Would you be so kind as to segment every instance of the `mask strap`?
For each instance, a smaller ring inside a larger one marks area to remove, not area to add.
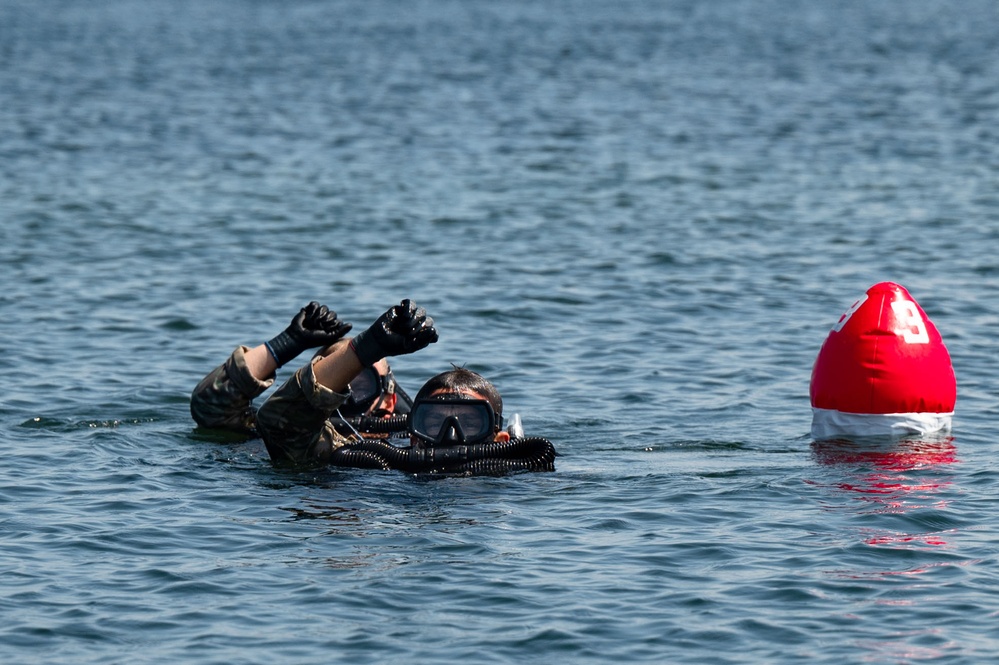
[[[380,408],[382,404],[385,400],[387,395],[392,394],[387,391],[383,391],[378,397],[366,411],[366,414],[373,414]]]

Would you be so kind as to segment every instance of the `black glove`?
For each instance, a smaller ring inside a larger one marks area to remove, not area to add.
[[[426,311],[407,298],[399,305],[392,307],[376,320],[368,329],[355,336],[351,341],[351,346],[365,368],[385,357],[413,353],[439,340],[432,317],[427,316]]]
[[[349,323],[338,320],[337,313],[314,301],[300,310],[286,329],[265,344],[280,368],[307,349],[331,344],[344,336],[353,326]]]

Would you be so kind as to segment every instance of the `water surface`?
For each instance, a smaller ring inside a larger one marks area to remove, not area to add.
[[[999,153],[999,7],[989,2],[824,3],[767,1],[348,2],[7,2],[0,3],[0,362],[7,384],[0,406],[0,523],[3,535],[0,652],[6,662],[91,663],[683,662],[698,663],[983,662],[997,651],[995,363]],[[409,392],[452,362],[492,377],[531,434],[549,437],[561,451],[556,473],[428,481],[392,472],[274,470],[260,441],[219,441],[195,431],[187,407],[192,386],[239,343],[254,345],[278,333],[302,304],[318,298],[361,327],[404,296],[420,302],[438,322],[441,343],[393,365]],[[858,445],[812,442],[807,385],[813,359],[834,320],[873,283],[886,279],[904,284],[939,327],[953,358],[960,392],[952,437]]]

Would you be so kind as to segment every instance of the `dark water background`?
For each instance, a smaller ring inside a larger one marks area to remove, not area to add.
[[[996,345],[999,329],[999,5],[991,0],[902,2],[725,0],[525,2],[0,0],[0,450],[0,658],[6,663],[708,663],[984,663],[999,650]],[[274,470],[260,441],[219,443],[195,433],[188,411],[189,390],[238,343],[256,344],[278,332],[305,301],[319,298],[361,327],[404,296],[424,304],[440,325],[441,343],[394,365],[409,390],[454,361],[493,377],[530,433],[550,437],[561,451],[557,473],[427,481],[392,472]],[[870,285],[884,279],[904,283],[940,329],[954,360],[960,391],[953,438],[849,446],[812,442],[808,396],[810,366],[833,321]]]

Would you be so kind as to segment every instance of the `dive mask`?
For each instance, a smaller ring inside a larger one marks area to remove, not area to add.
[[[490,403],[486,400],[446,395],[416,400],[408,417],[408,425],[410,433],[420,439],[433,445],[444,446],[481,443],[491,440],[498,428],[497,417]]]
[[[387,375],[380,375],[374,368],[369,366],[363,369],[349,384],[350,394],[342,409],[345,414],[350,416],[363,415],[377,399],[388,393],[393,393],[395,388],[395,381],[390,369]]]

